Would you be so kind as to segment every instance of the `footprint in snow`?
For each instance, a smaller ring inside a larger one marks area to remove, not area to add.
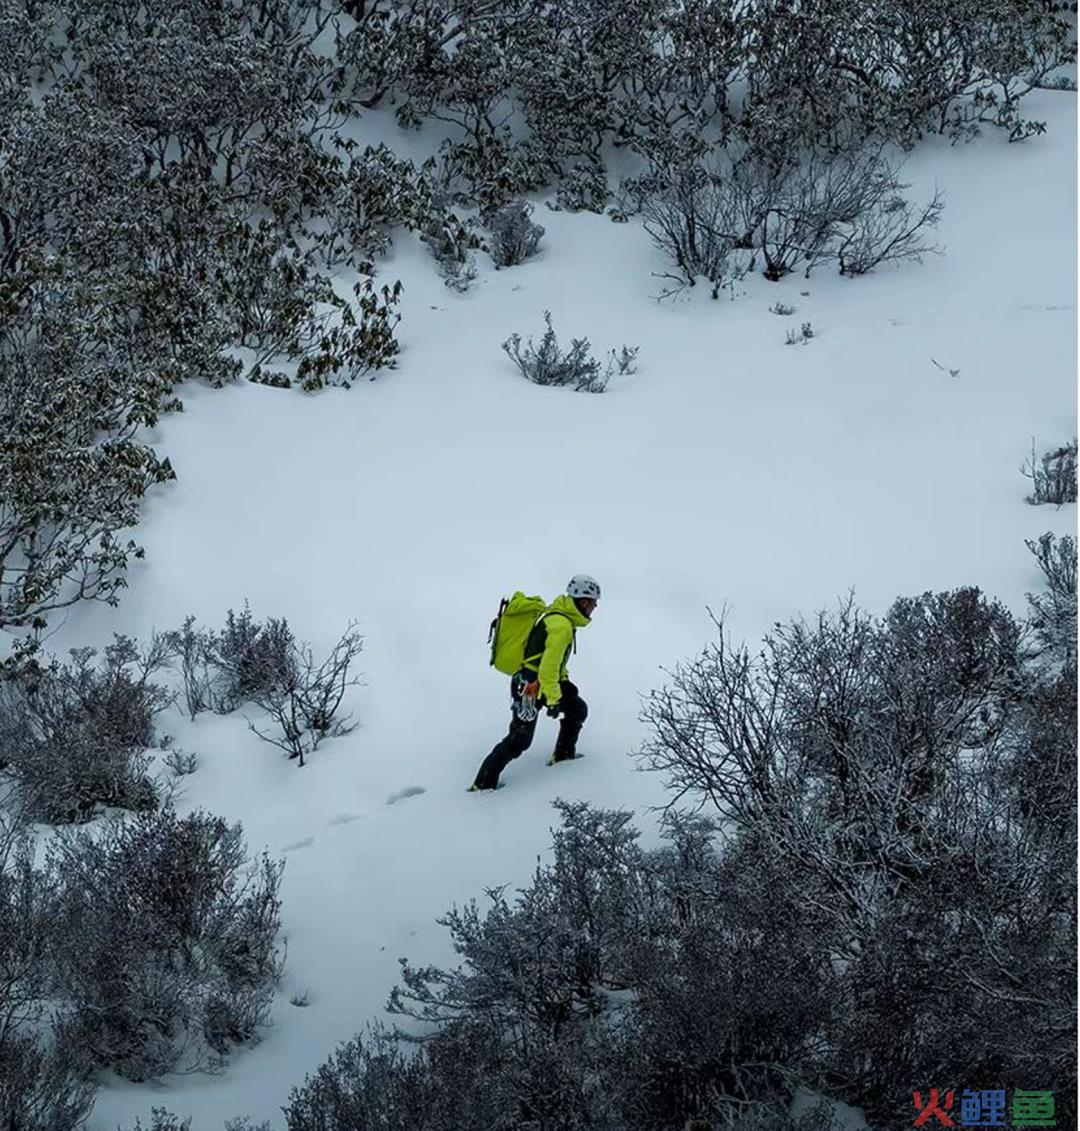
[[[391,805],[401,800],[422,794],[426,792],[425,787],[415,786],[408,786],[389,795],[386,804]]]
[[[328,821],[329,826],[335,826],[344,825],[362,819],[363,814],[353,813],[341,813],[336,815]]]
[[[315,837],[308,837],[303,839],[286,845],[282,847],[281,851],[287,853],[311,846],[314,842]]]

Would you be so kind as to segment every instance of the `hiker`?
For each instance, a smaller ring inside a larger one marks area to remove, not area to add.
[[[522,666],[511,677],[511,720],[508,733],[492,750],[481,765],[470,791],[496,789],[503,769],[530,746],[535,732],[538,706],[544,706],[551,717],[561,716],[560,729],[549,765],[573,759],[576,755],[576,742],[587,715],[587,705],[567,676],[568,658],[575,644],[576,630],[587,625],[600,597],[600,587],[593,578],[579,573],[570,579],[566,593],[558,596],[540,612],[525,641]]]

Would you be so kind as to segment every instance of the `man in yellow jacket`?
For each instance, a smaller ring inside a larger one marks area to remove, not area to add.
[[[479,768],[471,792],[497,788],[502,770],[530,746],[535,732],[538,706],[545,706],[550,716],[561,716],[560,730],[550,764],[574,759],[577,739],[587,716],[587,706],[568,676],[568,662],[575,645],[577,629],[587,626],[600,598],[600,586],[589,575],[577,574],[569,581],[566,593],[557,596],[538,618],[526,641],[523,666],[511,679],[512,716],[508,733],[492,750]]]

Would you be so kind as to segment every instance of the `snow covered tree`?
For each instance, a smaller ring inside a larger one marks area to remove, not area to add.
[[[770,899],[814,915],[816,930],[841,970],[840,1006],[825,1024],[825,1067],[878,1126],[908,1126],[910,1109],[890,1100],[889,1081],[977,1070],[1002,1085],[1020,1087],[1034,1066],[1060,1096],[1072,1096],[1075,933],[1073,856],[1075,852],[1075,698],[1064,695],[1062,679],[1047,684],[1025,665],[1021,630],[1006,610],[972,589],[897,601],[880,623],[860,614],[850,602],[836,616],[776,627],[757,657],[722,640],[679,669],[671,686],[652,695],[643,713],[654,732],[641,753],[649,766],[664,771],[677,796],[704,800],[717,808],[747,870],[771,867]],[[1024,778],[1039,781],[1040,795],[1033,799]],[[930,1017],[950,1017],[949,1027],[927,1024]]]

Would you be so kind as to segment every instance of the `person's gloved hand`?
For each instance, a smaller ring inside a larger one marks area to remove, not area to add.
[[[555,703],[557,704],[548,705],[546,709],[547,714],[552,717],[557,717],[562,712],[563,708],[562,703]]]

